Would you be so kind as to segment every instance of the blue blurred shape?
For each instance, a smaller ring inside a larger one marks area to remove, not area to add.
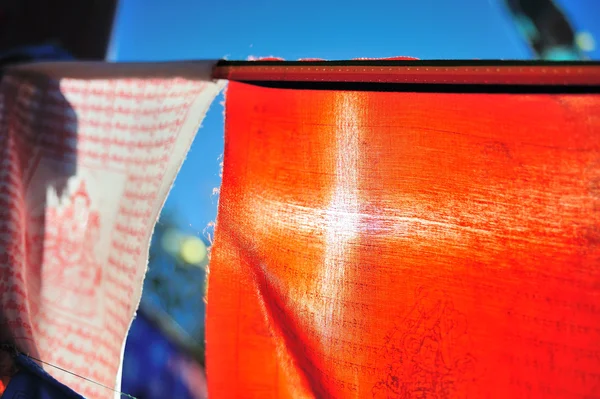
[[[129,333],[126,345],[123,366],[121,390],[139,399],[203,399],[207,398],[205,373],[200,363],[196,360],[197,356],[192,353],[194,345],[165,314],[161,313],[142,304],[133,323]]]
[[[42,369],[42,368],[26,355],[19,353],[15,358],[15,362],[19,370],[17,374],[12,377],[4,393],[0,396],[4,399],[84,399],[84,398],[56,380]]]

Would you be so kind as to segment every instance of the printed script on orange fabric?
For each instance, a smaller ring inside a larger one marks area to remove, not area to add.
[[[210,395],[221,398],[588,398],[600,396],[600,96],[592,94],[416,92],[291,89],[230,82],[227,93],[224,168],[215,240],[210,267],[207,330],[207,368]]]

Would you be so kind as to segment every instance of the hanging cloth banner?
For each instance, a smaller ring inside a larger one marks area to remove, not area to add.
[[[3,75],[0,91],[0,341],[15,343],[21,352],[119,391],[121,364],[125,338],[139,301],[147,262],[150,236],[165,199],[209,105],[222,87],[222,83],[211,80],[212,62],[154,64],[56,63],[31,64],[11,68]],[[81,395],[91,398],[109,398],[115,394],[109,390],[44,364],[45,371]]]
[[[345,85],[335,88],[314,81],[360,82],[359,67],[341,70],[320,78],[313,67],[299,64],[288,75],[269,79],[266,62],[255,69],[233,68],[220,75],[256,81],[256,85],[231,81],[227,92],[223,181],[210,268],[207,319],[207,366],[209,395],[221,398],[525,398],[542,397],[585,398],[600,396],[600,96],[595,89],[569,91],[569,87],[510,88],[487,94],[485,88],[413,86],[406,92],[400,86],[372,87]],[[575,68],[561,72],[545,69],[555,83],[568,74],[576,84],[585,83]],[[536,83],[524,72],[520,83]],[[428,71],[413,71],[420,80]]]

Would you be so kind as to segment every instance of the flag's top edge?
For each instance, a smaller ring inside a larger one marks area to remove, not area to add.
[[[219,61],[214,70],[214,78],[253,82],[357,83],[461,85],[523,85],[540,86],[557,85],[600,86],[600,63],[596,62],[503,61],[495,60],[434,60],[380,59],[375,60],[323,61],[292,61],[270,60],[246,61]]]
[[[180,77],[193,80],[209,80],[217,60],[199,60],[193,61],[151,62],[113,63],[109,62],[66,61],[54,62],[42,62],[22,64],[7,67],[5,71],[9,74],[41,75],[53,78],[98,79],[127,78],[169,78]]]
[[[5,71],[10,74],[41,75],[54,78],[101,79],[126,78],[166,78],[181,77],[195,80],[224,79],[253,82],[355,83],[400,84],[420,85],[424,84],[447,85],[519,85],[542,86],[600,86],[600,62],[580,62],[473,60],[420,60],[399,57],[391,59],[359,59],[344,61],[324,61],[320,60],[288,61],[277,59],[261,59],[254,61],[216,61],[212,60],[157,62],[115,63],[101,62],[44,62],[24,64],[7,67]]]
[[[266,65],[297,66],[295,65],[314,66],[421,66],[491,66],[489,67],[521,66],[600,66],[600,62],[596,61],[559,61],[537,60],[509,60],[487,59],[428,59],[426,60],[408,57],[372,58],[359,58],[348,60],[326,60],[313,58],[303,59],[295,61],[288,61],[280,58],[270,57],[251,60],[219,60],[217,66],[245,66]]]

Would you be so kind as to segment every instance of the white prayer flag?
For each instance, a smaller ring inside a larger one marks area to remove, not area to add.
[[[0,333],[0,340],[16,343],[21,351],[107,386],[119,388],[123,346],[130,324],[139,303],[153,228],[173,181],[210,104],[223,86],[223,81],[212,81],[210,76],[213,63],[207,62],[150,64],[64,63],[31,64],[8,69],[0,86]],[[48,366],[41,365],[55,378],[88,398],[106,398],[114,396],[111,391]]]

